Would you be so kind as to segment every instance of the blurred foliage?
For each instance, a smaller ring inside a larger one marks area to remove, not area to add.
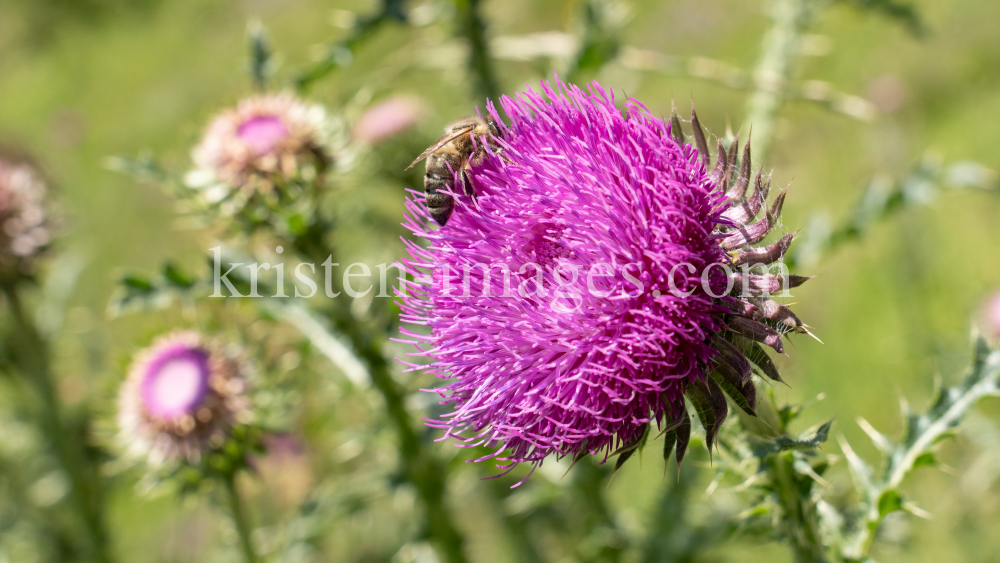
[[[925,26],[917,10],[913,4],[896,0],[838,0],[842,2],[848,3],[864,10],[869,10],[879,13],[897,21],[903,25],[914,35],[918,37],[922,36],[926,30]]]
[[[98,26],[116,17],[140,15],[147,16],[154,12],[162,0],[9,0],[5,3],[6,17],[16,17],[24,25],[19,30],[23,34],[20,38],[25,44],[40,48],[56,39],[56,34],[60,28],[68,24],[82,24],[92,26]]]

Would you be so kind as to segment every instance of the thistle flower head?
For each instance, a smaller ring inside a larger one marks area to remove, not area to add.
[[[191,152],[195,167],[184,179],[190,187],[202,190],[204,199],[230,214],[239,213],[249,202],[263,199],[276,200],[283,191],[299,180],[314,180],[332,161],[329,145],[333,134],[328,116],[322,106],[309,104],[288,94],[254,96],[243,100],[234,108],[223,111],[211,121],[201,141]]]
[[[0,156],[0,277],[7,279],[21,275],[29,275],[34,258],[48,245],[51,235],[48,213],[45,203],[46,185],[34,167],[25,162]]]
[[[250,416],[247,386],[239,359],[227,354],[195,332],[178,332],[160,338],[135,357],[119,396],[119,427],[134,453],[145,455],[155,464],[178,459],[194,462],[205,452],[224,443],[234,425],[248,422]]]
[[[764,374],[778,379],[777,371],[758,346],[762,343],[781,351],[781,333],[807,330],[789,310],[765,295],[801,283],[802,277],[764,273],[740,275],[739,265],[779,261],[791,240],[790,234],[768,247],[752,247],[774,228],[784,194],[762,215],[768,183],[758,175],[750,198],[749,147],[737,166],[736,144],[710,171],[705,136],[694,115],[695,146],[684,144],[678,119],[669,125],[631,98],[618,110],[612,96],[595,83],[588,92],[560,83],[555,90],[543,84],[544,96],[531,92],[500,100],[512,123],[503,128],[500,148],[469,172],[475,196],[456,195],[456,209],[446,227],[433,231],[421,200],[410,200],[408,227],[429,242],[426,249],[411,243],[408,267],[419,274],[402,299],[405,322],[429,326],[429,334],[404,331],[430,360],[429,371],[452,382],[437,391],[452,410],[433,424],[467,445],[493,446],[498,460],[539,464],[548,455],[579,457],[621,451],[623,461],[644,442],[651,426],[667,427],[682,459],[691,428],[683,397],[698,405],[710,444],[728,410],[723,390],[750,413],[756,408],[750,355]]]

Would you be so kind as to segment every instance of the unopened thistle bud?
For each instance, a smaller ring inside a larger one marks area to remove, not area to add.
[[[202,140],[191,152],[196,168],[187,174],[185,181],[190,187],[201,190],[205,202],[216,205],[227,215],[237,214],[250,203],[263,201],[272,206],[289,203],[281,199],[297,196],[302,190],[301,184],[313,183],[333,161],[329,147],[332,133],[328,116],[323,106],[307,103],[289,94],[254,96],[243,100],[234,108],[224,111],[211,121]]]
[[[50,241],[51,231],[45,200],[46,196],[46,185],[36,169],[28,163],[0,156],[0,278],[11,280],[19,276],[30,275],[34,259],[43,251]]]
[[[153,465],[176,460],[197,462],[204,453],[225,443],[235,426],[250,422],[251,415],[243,364],[235,354],[226,352],[194,332],[178,332],[160,338],[135,357],[120,392],[118,421],[121,432],[133,453],[146,456]]]

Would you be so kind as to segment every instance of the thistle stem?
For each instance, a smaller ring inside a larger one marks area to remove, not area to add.
[[[535,546],[533,541],[524,515],[507,513],[503,506],[511,491],[508,485],[498,478],[485,481],[481,481],[492,496],[499,514],[506,514],[503,518],[504,530],[515,560],[521,563],[540,563],[544,561]]]
[[[627,539],[624,533],[618,528],[613,514],[605,499],[605,491],[609,483],[610,473],[606,466],[599,465],[588,456],[574,467],[575,477],[570,490],[580,502],[580,515],[585,527],[585,533],[590,536],[604,536],[603,546],[591,557],[591,561],[606,563],[616,563],[621,561]]]
[[[757,160],[763,161],[773,136],[776,115],[785,99],[791,72],[799,50],[801,37],[812,21],[813,9],[812,4],[814,0],[777,0],[772,11],[773,24],[764,37],[760,57],[753,73],[754,91],[747,103],[747,120],[753,131],[751,142],[752,153]]]
[[[403,0],[383,0],[381,7],[378,12],[364,18],[360,18],[350,30],[347,37],[330,45],[327,49],[326,55],[318,62],[298,75],[293,80],[293,85],[300,94],[308,91],[314,83],[330,74],[335,70],[349,65],[353,61],[354,53],[361,44],[376,33],[384,24],[391,21],[406,22],[406,15],[403,5]]]
[[[244,505],[235,484],[235,472],[229,472],[222,479],[225,485],[230,512],[239,538],[241,547],[246,563],[257,563],[259,560],[253,547],[251,536],[251,530],[246,515]]]
[[[396,433],[404,478],[414,486],[425,511],[424,519],[428,536],[444,563],[466,563],[463,549],[464,538],[457,527],[445,500],[447,470],[424,445],[405,405],[405,393],[393,378],[381,345],[392,325],[388,320],[375,327],[363,326],[353,317],[349,305],[341,299],[333,299],[330,308],[324,311],[329,324],[348,340],[354,353],[365,367],[373,385],[383,396],[388,416]],[[299,253],[317,263],[332,260],[335,252],[323,239],[323,229],[306,232],[295,241],[294,246]],[[315,340],[316,322],[303,322],[301,310],[298,317],[287,317],[305,336]],[[328,340],[321,348],[333,353],[331,358],[341,366],[356,372],[358,368],[353,361],[344,362],[339,349],[333,350]]]
[[[82,443],[74,438],[74,433],[64,423],[56,392],[49,357],[48,345],[29,316],[25,312],[20,298],[19,289],[15,283],[3,283],[2,288],[16,326],[10,337],[10,349],[13,353],[17,370],[34,389],[40,402],[39,425],[55,457],[71,483],[71,501],[84,525],[89,540],[90,560],[102,563],[110,563],[113,559],[110,553],[107,533],[103,519],[102,495],[99,469],[88,459]]]
[[[476,94],[492,99],[497,99],[499,95],[499,90],[493,68],[485,33],[486,25],[480,13],[481,0],[455,0],[458,13],[459,34],[467,40],[469,48],[469,55],[468,64],[469,70],[475,78]]]
[[[778,500],[782,508],[784,535],[792,550],[796,563],[824,563],[828,561],[819,531],[819,521],[816,504],[811,491],[811,477],[801,475],[793,469],[794,458],[791,452],[783,452],[771,457],[768,464],[776,489]],[[803,483],[804,478],[810,482]]]
[[[952,388],[949,393],[950,405],[935,416],[923,419],[926,426],[906,442],[906,448],[900,448],[889,457],[884,479],[876,483],[866,482],[867,508],[862,512],[864,520],[854,536],[849,539],[847,552],[849,556],[867,557],[875,538],[875,534],[887,514],[879,510],[879,501],[886,492],[898,490],[904,480],[914,469],[920,456],[930,451],[932,446],[944,435],[957,427],[969,410],[982,398],[997,395],[1000,384],[1000,353],[992,352],[970,373],[970,384],[965,388]],[[848,457],[857,457],[844,442],[842,448]]]
[[[348,318],[349,310],[339,313],[330,313],[330,320],[350,339],[355,351],[367,365],[372,382],[382,395],[390,418],[397,433],[405,477],[416,489],[425,509],[425,521],[429,537],[446,563],[465,563],[466,559],[463,552],[463,538],[454,523],[444,498],[446,470],[422,444],[405,405],[404,395],[389,371],[388,364],[381,350],[381,342],[364,331]]]

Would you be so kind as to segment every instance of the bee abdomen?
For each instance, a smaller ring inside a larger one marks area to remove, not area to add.
[[[439,225],[444,226],[453,211],[454,203],[453,197],[449,195],[440,193],[427,193],[425,197],[428,209],[431,216]]]
[[[432,155],[428,160],[424,179],[425,197],[428,209],[432,217],[439,225],[444,226],[453,211],[454,203],[453,197],[444,193],[438,193],[439,190],[446,191],[453,188],[454,176],[447,164],[447,160],[437,155]]]
[[[452,187],[453,176],[444,176],[428,172],[424,177],[424,189],[427,194],[435,193],[439,190],[446,191]]]

